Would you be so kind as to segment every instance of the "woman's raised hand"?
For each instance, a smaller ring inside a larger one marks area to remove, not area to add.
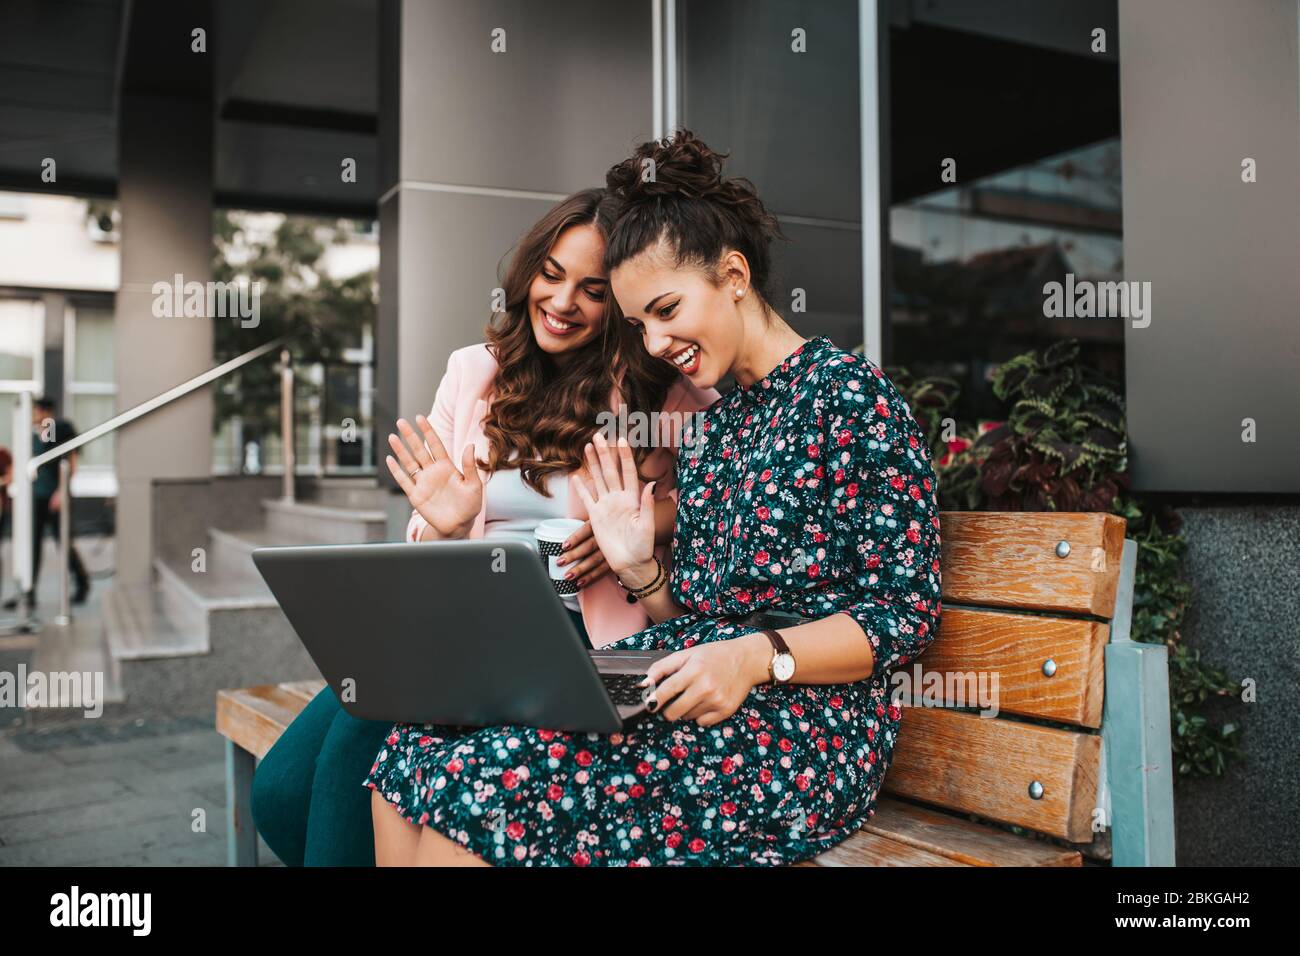
[[[586,506],[593,533],[610,569],[617,574],[650,561],[654,554],[655,517],[652,482],[642,488],[632,452],[625,439],[620,437],[615,450],[599,431],[585,447],[586,468],[576,476],[576,490]]]
[[[483,485],[475,464],[476,450],[472,443],[467,445],[462,457],[461,468],[457,468],[429,422],[423,415],[417,415],[418,434],[405,419],[398,419],[397,426],[402,438],[390,433],[388,440],[397,457],[385,457],[390,471],[412,506],[429,524],[440,538],[466,538],[483,505]]]

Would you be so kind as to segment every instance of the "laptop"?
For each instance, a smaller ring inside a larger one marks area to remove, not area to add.
[[[315,664],[348,714],[359,719],[477,727],[516,724],[574,732],[619,733],[646,713],[645,698],[654,689],[636,687],[651,663],[672,651],[593,650],[584,642],[552,585],[539,554],[522,541],[497,539],[256,548],[252,559]]]

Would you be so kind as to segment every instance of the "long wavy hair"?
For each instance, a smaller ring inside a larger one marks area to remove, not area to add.
[[[490,472],[519,467],[522,479],[541,494],[550,496],[546,484],[552,473],[566,473],[584,466],[583,448],[598,429],[597,415],[610,410],[610,391],[616,387],[629,412],[649,413],[661,410],[668,391],[681,373],[649,355],[627,326],[611,292],[607,293],[600,334],[592,342],[570,354],[563,366],[536,344],[528,309],[529,290],[562,232],[576,225],[593,225],[607,243],[621,204],[606,189],[594,188],[578,192],[555,205],[519,240],[503,282],[505,308],[490,319],[485,332],[488,346],[500,364],[492,385],[493,396],[482,428],[489,442],[489,457],[477,463]],[[640,472],[648,449],[635,448],[634,456]],[[664,475],[641,475],[648,480]]]

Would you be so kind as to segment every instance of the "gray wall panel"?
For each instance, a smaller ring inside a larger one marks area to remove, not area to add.
[[[1217,866],[1300,866],[1300,840],[1280,836],[1295,832],[1300,803],[1300,775],[1296,771],[1296,740],[1300,733],[1300,707],[1290,689],[1300,685],[1300,643],[1293,638],[1300,570],[1294,559],[1300,544],[1300,506],[1179,507],[1188,548],[1183,567],[1194,596],[1182,629],[1183,643],[1236,680],[1251,678],[1259,683],[1258,703],[1210,699],[1204,712],[1211,720],[1238,723],[1244,761],[1230,764],[1224,777],[1180,780],[1175,796],[1177,862],[1180,867]]]
[[[447,355],[457,348],[483,341],[483,331],[490,317],[491,291],[498,286],[498,262],[504,272],[513,243],[553,204],[548,201],[403,189],[400,193],[400,224],[396,238],[399,276],[396,311],[401,323],[396,359],[398,388],[396,413],[411,419],[418,413],[427,414],[446,366]],[[393,422],[380,418],[381,435],[386,435]],[[389,330],[381,324],[381,334]]]
[[[1137,330],[1125,322],[1128,410],[1134,481],[1136,489],[1169,491],[1300,492],[1300,375],[1300,66],[1296,0],[1225,4],[1215,0],[1120,0],[1125,279],[1151,283],[1151,326]],[[1241,162],[1247,156],[1258,161],[1258,183],[1242,183]],[[1245,417],[1256,421],[1259,439],[1253,445],[1240,440]]]
[[[861,219],[857,5],[855,0],[828,0],[816,3],[777,0],[756,4],[742,0],[720,2],[681,3],[682,122],[715,149],[732,152],[726,172],[751,178],[768,208],[784,214],[849,221]],[[793,53],[791,32],[797,27],[806,30],[806,53]]]
[[[428,411],[452,349],[481,341],[503,259],[517,239],[562,195],[603,183],[605,171],[651,135],[651,7],[648,1],[614,5],[590,0],[543,6],[518,0],[465,3],[449,0],[385,0],[381,7],[380,132],[383,182],[392,191],[381,209],[381,297],[377,349],[377,430],[386,435],[394,418]],[[506,30],[506,53],[493,53],[489,45],[493,28]],[[499,195],[500,190],[536,195]]]
[[[796,330],[807,336],[826,334],[839,346],[851,349],[863,341],[861,234],[859,230],[813,226],[783,222],[782,229],[790,239],[788,243],[778,242],[773,245],[774,305]],[[798,287],[806,292],[806,313],[791,312],[793,292]]]
[[[519,0],[409,0],[402,5],[401,179],[563,193],[602,184],[605,170],[651,134],[651,6],[647,1],[613,4],[599,0],[572,0],[563,4],[540,4]],[[506,53],[491,52],[491,32],[498,27],[506,31]]]

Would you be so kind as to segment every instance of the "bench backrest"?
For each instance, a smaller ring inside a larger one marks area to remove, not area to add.
[[[941,513],[943,609],[938,637],[913,666],[902,669],[904,716],[884,791],[951,810],[1013,824],[1076,843],[1092,843],[1097,807],[1108,813],[1101,733],[1106,691],[1106,648],[1117,625],[1126,641],[1135,545],[1125,546],[1125,519],[1104,513]],[[982,716],[976,681],[983,679],[985,692],[996,691],[996,716]],[[1121,587],[1121,569],[1131,566]]]

